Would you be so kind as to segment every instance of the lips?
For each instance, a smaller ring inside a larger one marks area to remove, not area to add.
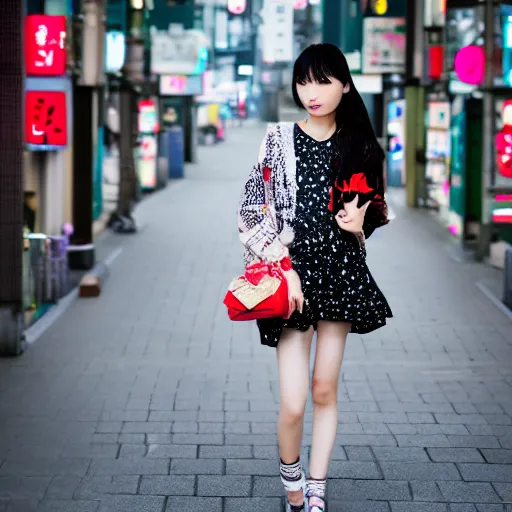
[[[312,110],[319,110],[317,109],[321,108],[322,105],[313,105],[309,107]]]

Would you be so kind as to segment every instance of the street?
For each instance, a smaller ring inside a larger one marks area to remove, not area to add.
[[[229,129],[225,143],[199,149],[199,163],[187,167],[187,178],[144,200],[135,211],[140,233],[123,237],[106,234],[100,245],[119,247],[102,294],[98,299],[77,299],[19,359],[0,359],[0,512],[278,512],[282,507],[275,429],[278,407],[278,393],[275,350],[260,345],[255,324],[229,322],[222,300],[228,284],[242,269],[242,253],[237,234],[236,209],[244,181],[255,161],[264,129],[262,124]],[[397,219],[375,233],[367,243],[369,267],[395,313],[387,327],[365,336],[349,335],[339,394],[339,430],[328,486],[330,512],[503,512],[512,508],[512,322],[475,285],[494,273],[489,268],[452,257],[448,235],[424,213],[405,209],[401,191],[392,190],[389,201]],[[308,403],[303,455],[306,461],[311,432],[312,406]]]

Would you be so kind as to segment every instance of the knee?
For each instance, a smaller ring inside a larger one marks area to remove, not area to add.
[[[295,405],[287,404],[282,404],[280,411],[280,418],[286,425],[293,426],[299,425],[303,421],[305,409],[305,404],[304,406],[299,404]]]
[[[322,406],[333,405],[337,404],[337,382],[328,380],[318,379],[313,378],[312,387],[312,399],[314,404]]]

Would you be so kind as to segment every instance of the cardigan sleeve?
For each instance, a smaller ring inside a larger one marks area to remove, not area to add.
[[[384,166],[381,154],[373,144],[368,144],[365,149],[365,173],[367,177],[368,184],[373,188],[374,192],[372,196],[370,204],[366,212],[363,227],[365,238],[369,238],[376,229],[389,223],[387,204],[385,198]]]
[[[272,170],[273,134],[269,129],[261,145],[258,162],[253,168],[245,184],[240,200],[238,210],[238,222],[239,238],[251,257],[246,256],[246,263],[251,259],[257,259],[269,262],[278,262],[289,255],[288,248],[280,241],[273,206],[268,200],[266,190],[270,185]]]

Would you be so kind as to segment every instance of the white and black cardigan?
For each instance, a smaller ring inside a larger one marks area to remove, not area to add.
[[[289,255],[288,248],[294,239],[293,222],[295,217],[297,185],[296,176],[296,158],[294,144],[294,123],[279,123],[269,126],[259,151],[258,162],[253,168],[243,190],[238,209],[238,226],[240,239],[245,248],[244,261],[246,265],[256,261],[278,262]],[[378,178],[377,194],[372,194],[372,203],[365,216],[364,234],[367,238],[375,228],[387,223],[387,209],[383,194],[382,162],[365,171],[369,176],[374,175]],[[334,190],[342,188],[334,186]],[[360,239],[364,242],[364,235]]]

